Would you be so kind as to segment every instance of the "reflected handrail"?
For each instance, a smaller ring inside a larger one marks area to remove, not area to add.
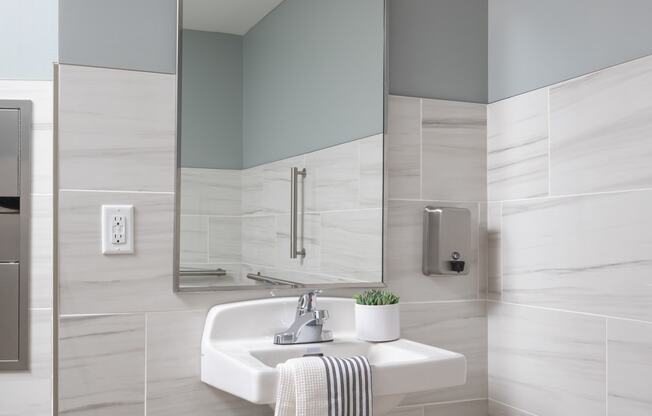
[[[180,270],[179,275],[182,276],[227,276],[227,270],[220,268],[216,269],[190,269]]]
[[[262,282],[270,284],[277,286],[287,286],[293,288],[302,288],[306,286],[300,283],[271,277],[262,275],[259,271],[258,273],[248,273],[246,276],[247,278],[255,281]]]

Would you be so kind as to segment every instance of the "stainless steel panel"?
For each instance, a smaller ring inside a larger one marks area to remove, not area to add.
[[[18,361],[20,357],[20,285],[19,264],[0,264],[0,363],[5,361],[14,362]]]
[[[9,262],[15,262],[19,261],[20,251],[20,214],[16,213],[0,213],[0,263]]]
[[[20,140],[20,111],[17,109],[4,109],[0,108],[0,196],[17,196],[20,194],[19,179],[19,162]]]
[[[440,208],[427,206],[424,212],[424,221],[422,271],[424,275],[464,275],[469,273],[471,252],[471,214],[468,209],[448,207]]]

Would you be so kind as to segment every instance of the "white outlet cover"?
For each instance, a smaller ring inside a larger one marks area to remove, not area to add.
[[[134,209],[133,205],[102,205],[101,210],[101,224],[102,254],[108,255],[125,254],[134,254]],[[122,234],[118,238],[114,238],[114,233],[119,231]]]

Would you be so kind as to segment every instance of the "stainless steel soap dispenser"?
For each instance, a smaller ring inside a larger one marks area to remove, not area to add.
[[[424,211],[423,230],[423,246],[422,269],[423,274],[427,276],[440,275],[465,275],[469,273],[471,252],[471,211],[465,208],[447,207],[437,207],[427,206]]]

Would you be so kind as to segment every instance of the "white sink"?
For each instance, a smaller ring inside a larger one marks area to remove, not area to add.
[[[201,378],[203,382],[253,403],[274,405],[278,373],[275,365],[290,359],[318,353],[340,357],[359,355],[367,356],[372,368],[374,399],[374,414],[378,415],[386,413],[399,403],[407,393],[433,390],[460,385],[466,383],[466,359],[461,354],[404,339],[383,343],[373,343],[356,340],[354,328],[354,303],[353,299],[331,298],[319,298],[316,307],[330,311],[330,319],[326,320],[325,329],[333,330],[334,342],[293,345],[273,345],[273,334],[286,330],[294,320],[297,298],[287,298],[276,298],[219,305],[212,308],[207,315],[202,341]]]

